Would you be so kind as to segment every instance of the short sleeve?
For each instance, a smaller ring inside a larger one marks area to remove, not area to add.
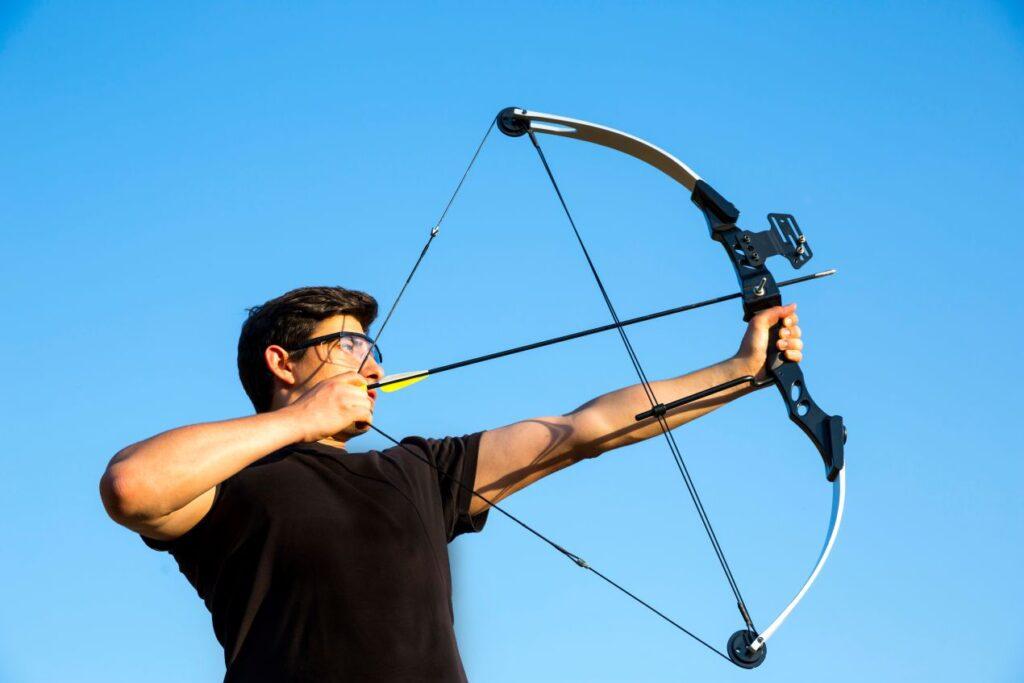
[[[436,470],[449,542],[460,534],[479,532],[487,522],[488,510],[475,515],[470,515],[470,507],[474,497],[472,489],[475,480],[479,450],[482,432],[458,437],[448,437],[441,439],[425,439],[427,453]]]
[[[216,525],[218,517],[223,516],[224,510],[229,504],[225,499],[230,498],[231,478],[217,485],[214,496],[214,500],[210,509],[197,524],[180,537],[169,540],[163,540],[155,539],[139,534],[143,542],[150,548],[158,551],[169,552],[173,555],[177,554],[179,550],[194,546],[198,540],[210,535],[209,529]]]

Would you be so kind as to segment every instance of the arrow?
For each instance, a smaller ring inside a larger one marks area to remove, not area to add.
[[[499,351],[425,370],[411,371],[386,376],[379,382],[369,385],[367,389],[380,389],[385,392],[395,392],[424,380],[428,377],[452,370],[519,353],[556,344],[623,327],[704,307],[742,297],[742,292],[737,292],[621,321],[617,324],[612,323]],[[831,276],[837,273],[836,268],[784,281],[777,284],[779,288]]]

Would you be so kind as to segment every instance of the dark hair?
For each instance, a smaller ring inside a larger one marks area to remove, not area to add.
[[[377,315],[378,307],[375,299],[364,292],[337,287],[299,287],[261,305],[248,309],[248,317],[242,326],[238,344],[237,364],[240,380],[257,413],[270,411],[272,399],[273,376],[266,364],[264,353],[267,347],[277,344],[287,349],[308,339],[319,321],[338,315],[350,315],[356,318],[366,331]],[[301,358],[305,350],[292,353]]]

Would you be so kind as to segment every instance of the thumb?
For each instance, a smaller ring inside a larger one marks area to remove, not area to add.
[[[769,328],[782,321],[787,317],[793,315],[798,307],[795,302],[790,304],[777,306],[764,310],[757,316],[758,320],[758,325],[765,328]]]

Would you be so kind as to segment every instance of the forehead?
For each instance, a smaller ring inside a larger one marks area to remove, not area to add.
[[[350,315],[338,315],[320,321],[314,329],[313,336],[319,336],[343,331],[352,332],[365,333],[363,326],[356,318]]]

